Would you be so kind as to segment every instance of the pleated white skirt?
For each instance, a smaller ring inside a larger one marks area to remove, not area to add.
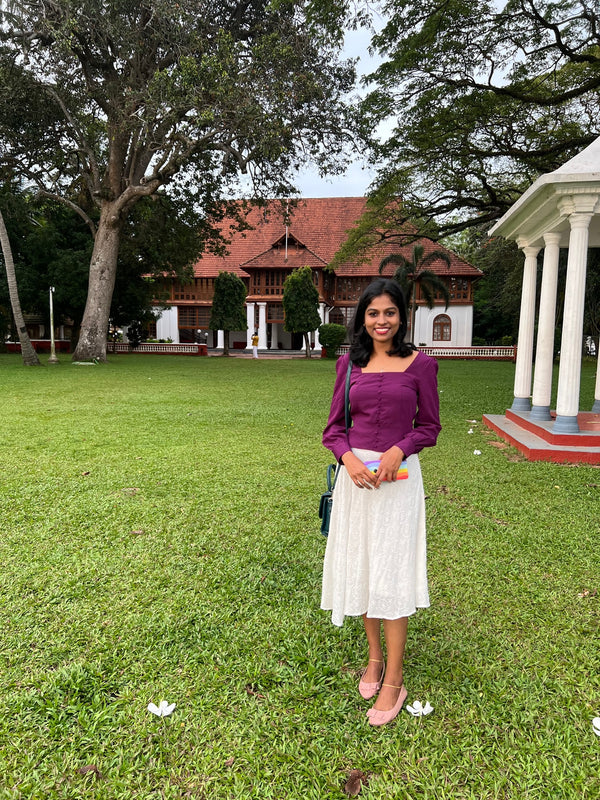
[[[345,616],[358,616],[366,613],[369,618],[396,619],[414,614],[418,608],[429,607],[426,554],[426,527],[424,493],[419,459],[416,453],[407,459],[408,479],[384,483],[376,490],[360,489],[351,481],[345,468],[341,468],[335,487],[330,527],[324,562],[321,608],[332,611],[332,623],[341,627]],[[377,459],[382,455],[374,451],[354,449],[354,453],[364,462]]]

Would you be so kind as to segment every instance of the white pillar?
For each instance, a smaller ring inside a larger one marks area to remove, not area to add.
[[[561,234],[554,232],[544,233],[545,248],[540,300],[536,353],[532,400],[531,418],[539,420],[551,420],[550,409],[553,370],[554,338],[556,319],[556,305],[558,270]]]
[[[514,400],[511,409],[516,412],[530,411],[531,380],[532,376],[533,346],[537,267],[537,258],[540,248],[522,244],[518,242],[525,256],[519,325],[518,342],[514,388]]]
[[[247,348],[251,348],[252,344],[251,340],[254,333],[255,327],[255,303],[247,303],[246,309],[247,315]]]
[[[579,431],[577,416],[579,409],[585,290],[589,232],[589,225],[592,217],[591,213],[573,213],[569,218],[571,228],[569,246],[561,344],[557,404],[557,415],[553,428],[555,433],[571,433]]]
[[[314,348],[313,348],[315,352],[321,352],[322,348],[319,337],[319,333],[318,328],[314,333]],[[326,309],[325,303],[319,303],[318,312],[321,320],[321,324],[324,324],[325,321]]]
[[[267,336],[266,313],[266,302],[258,302],[259,316],[259,326],[258,328],[259,336],[258,349],[267,349]]]
[[[217,349],[224,349],[224,331],[218,329],[217,334]]]

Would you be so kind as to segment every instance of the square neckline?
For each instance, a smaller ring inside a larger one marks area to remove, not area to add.
[[[371,375],[394,374],[404,374],[409,371],[418,359],[422,351],[418,350],[417,349],[415,357],[412,360],[410,364],[403,370],[389,370],[369,371],[365,371],[364,367],[359,367],[361,375]]]

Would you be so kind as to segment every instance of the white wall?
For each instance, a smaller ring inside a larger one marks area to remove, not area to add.
[[[468,347],[472,346],[473,310],[472,305],[456,305],[444,310],[443,306],[437,306],[431,310],[423,306],[418,307],[415,316],[415,334],[412,341],[417,345],[424,343],[428,346],[436,345],[441,346]],[[433,321],[440,314],[446,314],[451,319],[451,341],[439,342],[433,342]]]
[[[160,313],[161,315],[156,324],[157,335],[157,339],[170,339],[175,343],[179,343],[178,318],[177,306],[171,306],[164,310],[153,308],[154,313]]]

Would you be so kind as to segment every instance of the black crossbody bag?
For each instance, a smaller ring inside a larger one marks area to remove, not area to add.
[[[342,464],[328,464],[326,476],[327,482],[327,489],[321,496],[319,506],[319,517],[321,520],[321,534],[328,536],[333,500],[333,493],[339,472],[342,466]],[[345,402],[344,400],[346,435],[351,425],[349,398],[350,381],[352,366],[352,362],[349,361],[345,385]]]

